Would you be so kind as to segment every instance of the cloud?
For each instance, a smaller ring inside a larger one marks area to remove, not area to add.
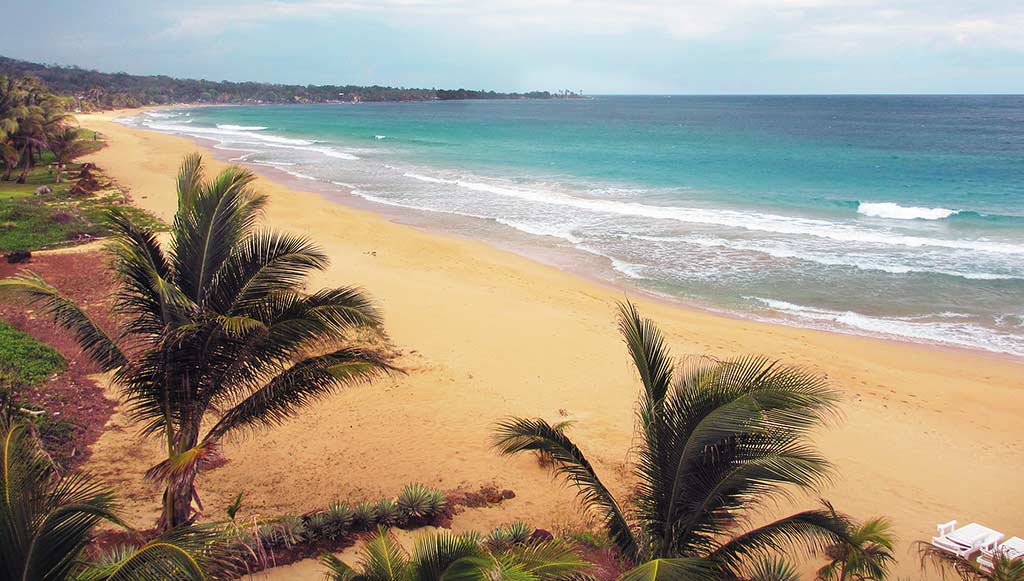
[[[240,1],[208,7],[186,7],[163,12],[167,24],[162,34],[173,37],[198,37],[306,20],[345,22],[347,16],[371,17],[396,28],[429,25],[470,35],[501,34],[523,38],[554,35],[602,38],[640,33],[661,34],[678,41],[744,41],[756,38],[789,50],[825,49],[878,50],[910,43],[924,46],[979,45],[1019,50],[1024,42],[1024,4],[1004,1],[910,0],[900,2],[874,0],[516,0],[296,0]]]

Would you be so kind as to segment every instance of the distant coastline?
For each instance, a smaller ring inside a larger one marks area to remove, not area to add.
[[[125,73],[108,73],[71,66],[41,64],[0,56],[0,76],[37,78],[56,93],[74,100],[75,109],[80,112],[152,106],[237,104],[289,104],[431,101],[464,100],[563,99],[582,98],[582,93],[568,90],[555,91],[497,92],[493,90],[418,88],[348,85],[298,85],[254,82],[212,81],[201,79],[183,79],[160,75],[133,75]]]

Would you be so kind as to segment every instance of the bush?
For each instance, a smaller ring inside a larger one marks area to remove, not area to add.
[[[356,504],[353,513],[353,525],[365,530],[371,528],[376,522],[376,512],[373,504],[367,501],[363,501]]]
[[[402,517],[409,520],[419,520],[433,517],[434,513],[431,508],[431,490],[421,484],[410,484],[405,487],[398,496],[396,503]]]
[[[335,502],[328,507],[327,513],[329,521],[329,538],[336,538],[345,534],[351,526],[353,521],[353,512],[350,506],[346,503]]]
[[[387,527],[394,526],[403,522],[401,511],[395,501],[390,499],[382,499],[374,507],[374,515],[376,524]]]
[[[285,515],[275,520],[259,526],[257,534],[261,543],[268,548],[290,547],[308,539],[308,532],[305,523],[301,517],[294,515]]]
[[[304,520],[305,532],[305,536],[308,540],[313,541],[321,539],[329,538],[330,528],[330,522],[329,515],[325,512],[318,512],[307,516]]]
[[[527,543],[535,530],[524,523],[519,521],[515,521],[507,525],[501,526],[493,530],[487,537],[486,542],[495,547],[508,547],[514,545],[519,545]]]

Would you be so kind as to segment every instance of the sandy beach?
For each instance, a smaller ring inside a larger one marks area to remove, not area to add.
[[[1024,502],[1019,501],[1024,474],[1024,445],[1019,424],[1024,403],[1024,363],[1004,357],[953,349],[940,349],[734,319],[651,300],[638,293],[605,286],[475,241],[429,233],[260,177],[257,188],[269,196],[268,226],[305,234],[323,246],[333,263],[315,284],[363,286],[383,310],[387,333],[402,354],[398,362],[409,374],[338,393],[279,428],[224,446],[230,462],[200,478],[199,490],[210,518],[219,518],[235,494],[246,491],[245,510],[268,514],[301,512],[336,500],[373,499],[397,493],[404,484],[418,481],[444,489],[496,483],[518,495],[498,508],[468,511],[457,519],[456,527],[486,530],[515,518],[546,529],[586,526],[569,489],[556,484],[531,458],[499,458],[488,445],[492,424],[506,414],[575,419],[572,433],[606,482],[621,492],[628,488],[627,452],[632,438],[633,406],[638,386],[615,326],[615,303],[627,295],[662,326],[676,355],[763,353],[825,373],[845,395],[843,421],[818,435],[818,445],[836,467],[834,483],[820,494],[842,511],[861,518],[886,515],[895,523],[900,578],[922,578],[913,542],[930,538],[936,523],[954,519],[980,522],[1010,535],[1024,536]],[[132,129],[110,121],[116,114],[79,115],[82,126],[102,132],[109,146],[88,157],[131,192],[136,204],[169,221],[175,208],[174,176],[183,154],[205,148],[185,138]],[[142,473],[160,457],[157,442],[139,442],[132,427],[116,414],[85,468],[117,486],[131,523],[148,524],[158,515],[158,492],[143,483]],[[205,150],[208,174],[226,166]],[[799,507],[813,506],[816,498],[798,497]]]

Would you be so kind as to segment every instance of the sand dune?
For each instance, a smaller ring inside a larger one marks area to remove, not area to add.
[[[400,363],[410,374],[340,393],[282,427],[225,447],[231,462],[201,478],[199,488],[209,514],[219,517],[234,494],[247,491],[246,508],[268,514],[306,510],[339,498],[356,500],[395,494],[405,483],[416,481],[443,488],[496,482],[518,494],[499,509],[473,511],[458,519],[458,526],[486,529],[515,517],[547,529],[582,524],[570,490],[558,486],[528,458],[506,459],[494,455],[487,443],[493,421],[508,414],[574,418],[573,434],[606,479],[623,491],[637,384],[615,328],[615,303],[626,294],[474,241],[428,233],[261,178],[257,186],[271,197],[266,221],[275,227],[307,234],[323,245],[334,263],[316,284],[357,284],[367,288],[385,313],[387,332],[403,354]],[[838,467],[835,483],[821,494],[842,510],[861,517],[888,515],[896,524],[900,577],[921,577],[910,542],[930,537],[935,523],[955,518],[978,521],[1011,534],[1024,535],[1024,502],[1019,501],[1024,474],[1024,445],[1019,424],[1024,404],[1024,365],[1017,361],[973,352],[930,348],[732,319],[653,301],[631,291],[644,313],[660,322],[677,354],[729,355],[759,352],[822,371],[846,394],[844,421],[817,436],[822,450]],[[184,138],[139,131],[110,122],[111,115],[80,116],[83,125],[105,133],[111,146],[90,157],[132,191],[136,204],[169,219],[175,206],[173,177],[183,154],[203,148]],[[158,495],[140,477],[158,454],[153,443],[139,443],[122,418],[116,416],[86,467],[117,484],[136,523],[156,518]],[[224,167],[206,151],[210,171]]]

